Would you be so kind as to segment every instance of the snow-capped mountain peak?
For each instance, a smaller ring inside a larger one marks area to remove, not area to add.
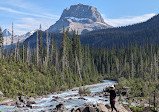
[[[13,43],[17,43],[19,39],[20,42],[22,42],[26,39],[32,35],[33,35],[34,32],[36,32],[36,30],[32,31],[25,33],[27,34],[21,35],[20,36],[15,34],[14,35]],[[12,33],[11,30],[7,29],[6,28],[3,32],[4,41],[4,45],[10,45],[11,43],[11,37]]]
[[[11,30],[7,29],[5,29],[2,33],[4,38],[5,37],[11,36],[12,32],[11,34]]]
[[[63,26],[70,29],[70,31],[73,30],[75,30],[79,32],[79,34],[88,32],[93,30],[104,29],[111,28],[113,27],[105,23],[103,18],[96,8],[92,6],[80,4],[76,5],[73,5],[69,7],[71,8],[66,8],[63,12],[59,20],[47,30],[50,32],[62,32]]]

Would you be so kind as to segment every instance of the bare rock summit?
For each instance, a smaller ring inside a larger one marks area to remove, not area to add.
[[[63,26],[66,28],[69,28],[70,31],[76,30],[80,34],[95,30],[102,29],[112,28],[113,27],[105,23],[103,18],[96,8],[88,5],[79,4],[77,5],[73,5],[69,7],[71,8],[66,8],[63,12],[59,20],[47,30],[50,32],[62,32]]]

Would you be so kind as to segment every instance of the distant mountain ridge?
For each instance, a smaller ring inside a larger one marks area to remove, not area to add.
[[[115,47],[122,46],[127,46],[135,43],[142,46],[142,45],[146,45],[144,44],[148,43],[152,44],[150,43],[158,44],[159,42],[159,15],[157,15],[148,20],[148,21],[132,25],[115,28],[105,29],[92,31],[81,35],[80,36],[81,41],[83,45],[89,44],[90,46],[97,47],[106,47],[110,48],[113,46],[117,46]],[[36,47],[36,33],[30,37],[25,41],[27,45],[29,43],[35,47]],[[61,41],[62,37],[62,34],[58,33],[53,33],[54,37],[57,42],[58,46],[60,46]],[[43,32],[43,38],[44,46],[46,43],[46,32]]]
[[[118,46],[126,45],[125,46],[135,43],[139,45],[144,45],[147,43],[152,44],[150,43],[158,44],[159,42],[159,15],[155,15],[155,16],[145,22],[139,23],[132,25],[115,28],[99,30],[94,31],[90,32],[87,33],[80,36],[82,44],[88,44],[91,46],[97,47],[101,46],[106,47],[112,47],[113,45]]]
[[[97,8],[87,5],[80,4],[76,5],[73,5],[69,7],[71,8],[66,8],[63,12],[59,20],[47,30],[50,32],[62,32],[62,30],[63,26],[70,29],[70,31],[77,30],[79,34],[83,33],[82,34],[87,32],[99,29],[104,29],[111,28],[113,27],[109,25],[104,22],[104,20],[101,15],[98,11]]]
[[[36,31],[32,31],[30,32],[29,32],[23,35],[19,35],[21,36],[15,34],[14,32],[13,36],[14,35],[13,43],[17,43],[19,39],[19,42],[22,42],[26,39],[32,35],[34,35],[32,34]],[[7,29],[6,29],[2,32],[4,40],[4,45],[10,45],[11,43],[11,37],[12,33],[11,30]]]
[[[11,36],[11,31],[9,29],[5,29],[2,33],[4,38],[5,37]]]

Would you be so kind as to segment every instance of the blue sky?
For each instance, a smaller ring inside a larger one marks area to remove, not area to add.
[[[88,5],[91,5],[97,8],[104,18],[106,23],[107,23],[114,26],[121,26],[125,25],[132,24],[144,21],[159,13],[159,8],[158,3],[159,5],[159,0],[0,0],[0,25],[3,29],[7,28],[11,29],[11,25],[13,21],[14,25],[14,29],[15,33],[20,35],[26,33],[26,32],[34,30],[38,28],[41,23],[43,27],[43,30],[47,29],[50,25],[54,24],[59,18],[63,10],[71,5],[72,5],[80,3]]]

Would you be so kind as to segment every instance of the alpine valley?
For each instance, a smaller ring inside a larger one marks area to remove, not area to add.
[[[156,15],[148,20],[143,22],[127,26],[118,27],[114,27],[106,23],[103,17],[95,7],[88,5],[78,4],[76,5],[72,5],[68,8],[64,9],[61,16],[57,22],[44,31],[42,31],[42,26],[41,24],[38,30],[32,31],[20,36],[14,34],[15,29],[10,30],[6,29],[2,32],[0,27],[0,111],[9,112],[7,111],[32,112],[108,112],[112,111],[115,105],[118,111],[119,112],[159,112],[159,30],[159,15]],[[33,17],[24,23],[36,21],[38,17],[48,18],[49,14],[42,15],[42,11],[36,9],[36,11],[41,13],[41,15],[27,13],[9,8],[0,7],[1,11],[13,13],[19,15],[15,18],[22,17]],[[20,2],[14,4],[14,7],[18,6],[17,10],[23,7],[23,11],[27,9],[28,4],[16,5]],[[44,5],[42,1],[32,1],[41,6]],[[46,0],[45,3],[55,3],[55,0]],[[51,10],[52,7],[56,7],[51,4],[53,6],[41,10]],[[33,7],[28,10],[35,9],[38,7]],[[104,6],[107,4],[101,4]],[[11,16],[9,19],[13,19]]]

